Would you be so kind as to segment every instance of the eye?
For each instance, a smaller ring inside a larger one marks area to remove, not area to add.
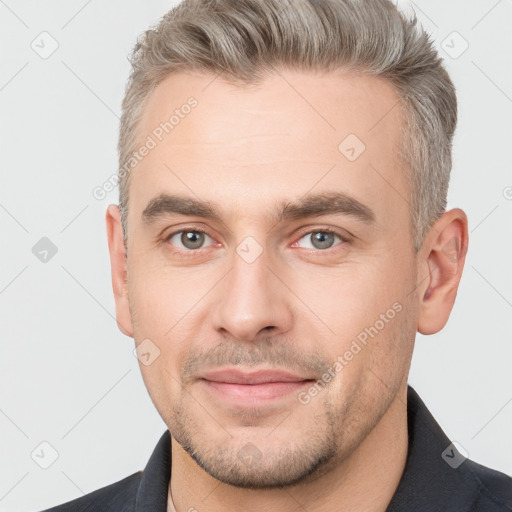
[[[165,238],[165,242],[169,242],[173,246],[185,252],[193,252],[204,248],[203,246],[212,244],[213,240],[206,232],[200,229],[184,229],[170,234]],[[303,235],[294,245],[309,249],[313,249],[323,251],[342,244],[346,241],[342,235],[330,229],[319,229],[321,230],[310,231]],[[339,240],[338,244],[335,243],[337,238]]]
[[[333,247],[336,237],[341,241],[339,242],[344,242],[343,238],[335,232],[327,229],[312,231],[308,233],[300,239],[297,243],[298,244],[303,240],[304,240],[311,245],[304,247],[310,249],[315,249],[324,250]]]
[[[196,230],[184,230],[172,233],[165,239],[169,242],[181,249],[185,249],[190,251],[194,250],[201,249],[206,239],[209,239],[211,243],[214,240],[203,231],[195,229]]]

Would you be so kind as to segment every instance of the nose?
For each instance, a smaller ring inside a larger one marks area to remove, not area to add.
[[[279,274],[278,268],[269,268],[270,260],[265,251],[254,261],[249,262],[234,251],[231,269],[223,280],[222,286],[217,289],[218,294],[213,313],[213,325],[216,331],[224,335],[228,334],[238,340],[252,342],[266,336],[284,334],[292,328],[293,318],[289,294],[285,285],[275,276]]]

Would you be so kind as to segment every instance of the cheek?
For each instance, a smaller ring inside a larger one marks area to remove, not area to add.
[[[130,303],[135,322],[138,326],[139,334],[149,337],[152,335],[160,337],[172,335],[172,331],[187,315],[194,307],[207,290],[207,281],[204,277],[183,268],[172,268],[159,258],[154,262],[150,260],[154,258],[150,254],[145,260],[130,268],[129,289]]]
[[[142,360],[139,364],[145,382],[157,392],[162,386],[167,390],[179,389],[180,371],[180,363],[187,354],[191,340],[199,337],[198,330],[204,324],[197,319],[202,310],[200,300],[208,291],[206,279],[185,270],[154,264],[149,257],[137,267],[133,266],[130,270],[129,288],[130,306],[134,329],[134,337],[137,343],[146,343],[150,352],[158,353],[158,357],[148,366]]]
[[[149,366],[140,365],[141,373],[147,391],[155,407],[160,415],[168,425],[173,415],[172,409],[173,405],[179,402],[181,388],[179,384],[179,373],[177,369],[171,368],[168,362],[165,358],[166,354],[162,353],[161,357]]]
[[[390,272],[393,264],[392,259],[380,258],[369,262],[351,265],[336,272],[332,269],[315,275],[313,279],[301,280],[302,284],[297,290],[297,294],[308,307],[307,316],[310,320],[309,325],[304,327],[313,335],[321,337],[324,349],[333,365],[337,360],[343,367],[344,378],[353,381],[360,374],[364,372],[361,368],[382,357],[392,357],[394,352],[401,350],[401,326],[404,320],[407,296],[409,290],[408,271],[405,267],[402,272]]]
[[[391,272],[380,263],[376,265],[353,265],[320,274],[316,274],[313,279],[301,279],[302,284],[296,287],[297,294],[309,309],[309,317],[313,311],[318,318],[318,324],[323,326],[322,330],[343,339],[355,336],[361,331],[379,319],[379,315],[385,313],[396,302],[402,302],[405,295],[404,291],[406,287],[400,280],[401,276],[395,272]]]

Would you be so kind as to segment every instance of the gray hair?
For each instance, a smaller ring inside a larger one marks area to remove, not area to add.
[[[455,89],[429,36],[417,23],[416,15],[408,18],[388,0],[184,0],[162,17],[158,24],[139,36],[130,59],[132,67],[123,101],[119,140],[119,203],[125,248],[127,239],[127,214],[131,161],[138,141],[137,127],[147,100],[156,86],[173,71],[196,71],[217,74],[239,86],[258,84],[278,67],[304,71],[333,71],[341,69],[383,78],[393,85],[398,95],[404,119],[399,153],[409,187],[410,221],[415,251],[420,248],[425,235],[438,217],[445,211],[451,164],[451,146],[457,119],[457,104]]]

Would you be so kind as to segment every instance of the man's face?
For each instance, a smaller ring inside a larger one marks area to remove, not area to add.
[[[212,76],[180,73],[167,78],[153,91],[139,127],[141,145],[150,136],[158,142],[132,172],[128,221],[128,275],[129,319],[137,345],[145,340],[152,360],[157,347],[161,354],[149,364],[139,364],[148,392],[176,442],[211,476],[236,486],[259,488],[292,484],[326,470],[349,456],[391,408],[398,392],[404,394],[417,324],[416,264],[410,229],[409,191],[398,155],[402,114],[392,85],[378,79],[347,74],[312,74],[284,71],[255,88],[240,89]],[[181,112],[178,123],[159,142],[153,131],[177,109]],[[173,201],[150,202],[165,193],[190,201],[180,202],[179,213],[170,211]],[[217,212],[217,219],[198,209],[191,201],[206,203]],[[192,95],[198,102],[193,108],[181,109]],[[265,373],[261,370],[286,371],[288,375]]]

